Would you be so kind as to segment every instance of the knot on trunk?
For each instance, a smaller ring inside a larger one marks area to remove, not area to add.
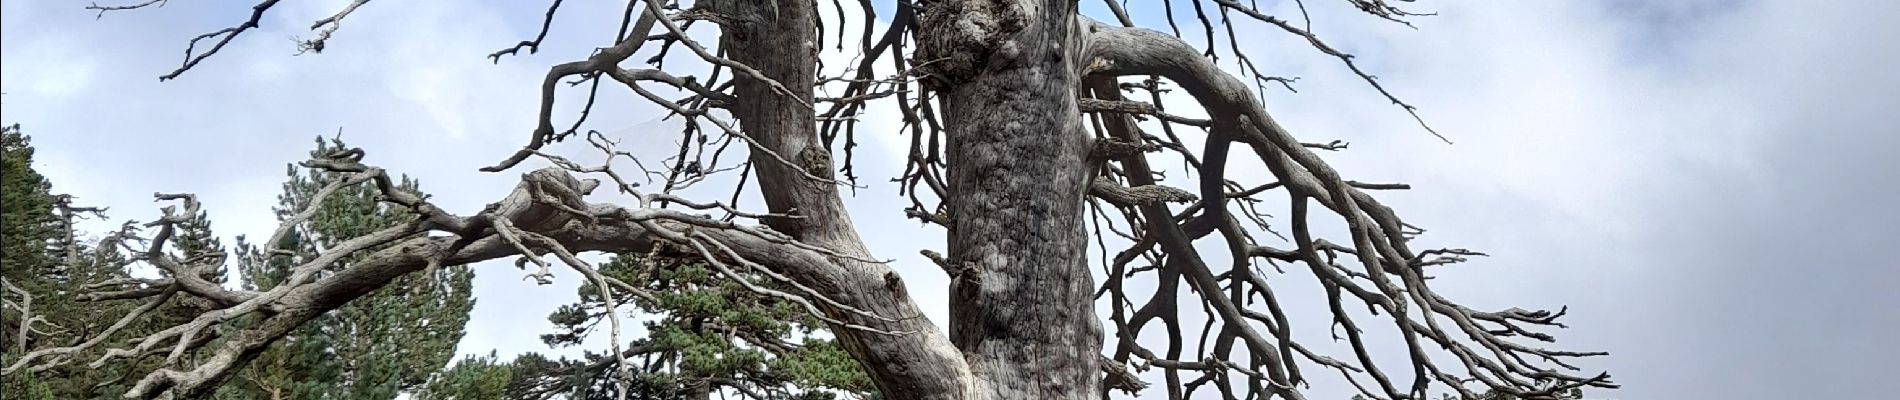
[[[1008,37],[1024,28],[1030,16],[1018,2],[971,1],[967,2],[935,2],[920,13],[918,26],[920,42],[914,58],[926,63],[917,70],[927,78],[922,80],[927,87],[935,87],[967,81],[987,69],[994,69],[995,65],[988,65],[995,58],[992,53],[1012,46],[1005,46]]]
[[[521,183],[505,198],[499,202],[491,204],[485,212],[493,217],[506,219],[518,228],[537,233],[557,230],[576,220],[591,222],[596,218],[588,210],[592,207],[582,198],[600,185],[600,181],[592,179],[579,179],[567,171],[557,167],[548,167],[523,174]]]

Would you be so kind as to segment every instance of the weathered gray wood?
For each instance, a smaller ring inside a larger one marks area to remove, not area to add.
[[[789,158],[814,163],[802,171],[774,160],[758,150],[751,153],[761,192],[771,213],[794,212],[805,218],[766,220],[767,224],[804,242],[863,259],[873,259],[844,208],[837,186],[808,180],[806,172],[829,178],[834,170],[827,150],[817,135],[811,106],[816,59],[814,10],[811,0],[779,0],[771,1],[728,1],[719,7],[740,22],[725,25],[721,45],[734,60],[750,65],[798,95],[793,99],[756,80],[739,78],[734,89],[737,102],[730,108],[746,132],[753,134],[765,148]],[[906,334],[890,335],[832,326],[845,348],[862,364],[881,392],[893,399],[965,399],[968,370],[962,358],[935,323],[926,318],[907,293],[902,278],[886,265],[838,259],[835,266],[794,276],[839,301],[898,321],[882,321],[859,315],[835,312],[833,316],[855,324]]]
[[[1084,130],[1076,99],[1080,89],[1077,60],[1082,50],[1073,0],[1017,1],[937,1],[921,16],[919,60],[949,59],[929,69],[942,96],[946,121],[950,219],[956,222],[949,232],[948,261],[970,269],[952,285],[950,337],[965,354],[975,381],[977,399],[1079,399],[1097,396],[1102,330],[1093,309],[1094,282],[1086,261],[1087,241],[1083,198],[1092,171],[1086,161],[1092,145]]]

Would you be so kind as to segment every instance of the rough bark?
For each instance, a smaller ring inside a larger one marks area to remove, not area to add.
[[[948,59],[932,70],[946,120],[950,219],[948,262],[965,272],[952,278],[950,335],[970,365],[979,399],[1080,399],[1094,396],[1100,381],[1101,328],[1093,309],[1093,279],[1087,264],[1083,198],[1091,171],[1085,161],[1093,143],[1085,135],[1077,103],[1079,81],[1076,60],[1082,46],[1077,40],[1075,1],[948,1],[933,3],[921,19],[919,59]]]
[[[802,219],[767,219],[767,225],[807,243],[862,259],[873,259],[843,206],[837,186],[808,179],[807,172],[830,179],[834,170],[825,144],[817,136],[812,106],[816,45],[814,41],[816,21],[811,0],[778,0],[774,1],[728,1],[718,6],[735,21],[723,25],[722,45],[734,60],[751,66],[792,91],[797,98],[783,94],[760,80],[740,78],[734,86],[737,103],[730,108],[744,130],[755,136],[762,149],[809,163],[803,171],[777,161],[756,148],[751,156],[768,209],[775,213],[797,213]],[[833,326],[845,349],[860,361],[884,395],[902,399],[960,399],[967,391],[968,371],[960,354],[912,301],[899,275],[885,265],[838,258],[836,268],[815,270],[799,278],[832,298],[898,321],[882,321],[864,316],[833,312],[833,317],[856,324],[904,334],[891,335]]]

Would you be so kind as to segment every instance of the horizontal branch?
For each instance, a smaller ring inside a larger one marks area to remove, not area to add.
[[[627,208],[611,204],[589,204],[580,198],[599,185],[597,181],[579,179],[556,166],[529,172],[509,195],[472,216],[457,216],[440,210],[423,199],[389,186],[380,169],[359,165],[360,149],[304,164],[352,174],[350,181],[372,181],[385,191],[384,200],[417,209],[423,220],[336,245],[305,264],[293,267],[293,278],[265,293],[229,293],[213,309],[189,322],[134,341],[135,349],[114,349],[93,364],[155,351],[173,338],[172,360],[185,351],[207,345],[216,347],[188,369],[161,368],[146,375],[127,395],[144,398],[190,398],[208,394],[276,340],[312,319],[382,287],[398,277],[437,265],[463,265],[520,254],[523,248],[502,233],[510,230],[535,239],[529,258],[553,252],[573,264],[572,252],[592,251],[634,253],[708,245],[718,251],[702,253],[717,262],[768,270],[775,276],[806,280],[792,285],[806,288],[807,297],[836,309],[859,310],[860,305],[837,303],[823,297],[840,289],[835,282],[812,281],[833,275],[837,261],[858,259],[800,242],[764,227],[746,226],[671,209]],[[38,358],[55,356],[55,362],[33,364],[36,371],[63,362],[72,354],[108,341],[112,335],[182,289],[192,270],[159,251],[170,235],[171,222],[182,215],[195,215],[197,204],[189,195],[163,195],[186,201],[188,214],[169,207],[147,256],[166,265],[167,277],[159,280],[111,282],[115,285],[136,284],[135,288],[92,293],[97,299],[155,297],[102,334],[76,346],[46,350],[28,355],[6,369],[9,374]],[[263,316],[260,321],[220,335],[227,340],[215,345],[198,331],[249,313]],[[359,257],[346,268],[321,278],[304,274],[371,247],[382,249]],[[854,316],[859,321],[890,321],[907,316]],[[454,234],[436,237],[417,235],[432,229]]]
[[[1109,181],[1098,179],[1092,183],[1089,189],[1089,194],[1120,206],[1130,206],[1144,204],[1183,203],[1196,201],[1198,197],[1192,193],[1182,189],[1161,185],[1144,185],[1133,187],[1129,187]]]
[[[1160,111],[1157,107],[1149,103],[1128,100],[1112,101],[1098,99],[1086,98],[1079,100],[1079,108],[1084,112],[1110,112],[1153,116],[1164,121],[1200,127],[1208,127],[1212,125],[1211,120],[1181,117]]]

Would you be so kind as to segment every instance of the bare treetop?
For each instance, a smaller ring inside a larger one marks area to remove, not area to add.
[[[415,211],[418,220],[334,245],[297,264],[287,283],[261,292],[226,289],[199,276],[224,260],[191,259],[166,246],[175,226],[201,207],[190,194],[158,194],[168,205],[158,220],[108,236],[116,246],[164,272],[165,279],[97,283],[97,300],[161,302],[176,295],[203,298],[215,306],[190,322],[137,338],[110,329],[83,343],[38,349],[4,367],[5,374],[29,373],[65,363],[103,364],[164,353],[168,364],[140,378],[131,398],[193,398],[207,394],[290,330],[410,272],[508,257],[543,282],[559,264],[584,276],[610,309],[653,294],[604,274],[576,254],[587,252],[642,254],[654,260],[697,260],[753,294],[788,301],[825,322],[886,398],[950,399],[1105,398],[1115,391],[1143,397],[1301,398],[1314,383],[1341,382],[1372,399],[1424,399],[1434,390],[1477,399],[1484,391],[1541,400],[1582,387],[1615,388],[1607,373],[1582,372],[1573,359],[1608,354],[1545,348],[1565,309],[1477,311],[1432,289],[1428,270],[1485,255],[1471,249],[1414,247],[1423,231],[1372,195],[1410,185],[1351,181],[1314,152],[1348,150],[1341,140],[1303,141],[1267,111],[1260,99],[1271,87],[1292,90],[1297,79],[1263,74],[1241,48],[1239,29],[1265,28],[1302,38],[1315,56],[1334,58],[1435,136],[1422,116],[1343,51],[1319,38],[1305,18],[1306,7],[1338,7],[1337,2],[1295,2],[1300,17],[1281,17],[1248,1],[1163,0],[1168,32],[1136,27],[1121,1],[1109,0],[1107,23],[1079,13],[1075,1],[897,1],[884,16],[867,0],[855,5],[806,0],[702,0],[687,6],[659,0],[630,0],[614,37],[540,76],[540,103],[525,145],[480,171],[506,172],[535,157],[554,166],[525,172],[512,192],[481,210],[452,211],[399,187],[358,148],[307,161],[304,167],[346,174],[279,227],[266,245],[276,245],[330,193],[347,185],[373,185],[385,202]],[[873,216],[846,213],[840,188],[863,187],[853,168],[861,114],[896,112],[910,143],[903,173],[893,177],[909,207]],[[686,121],[672,157],[641,160],[586,123],[607,80]],[[950,275],[950,321],[929,321],[888,261],[916,250]],[[942,248],[869,250],[851,220],[901,215],[948,233]],[[265,0],[242,22],[189,39],[182,64],[160,80],[188,73],[260,23],[279,1]],[[534,37],[467,61],[500,63],[524,50],[535,54],[564,19],[610,17],[566,15],[551,1]],[[380,10],[356,0],[313,24],[298,50],[321,53],[351,14]],[[825,47],[844,47],[846,34],[857,36],[858,55],[842,75],[821,76],[816,54]],[[1429,15],[1380,0],[1347,0],[1347,6],[1397,24]],[[619,314],[609,312],[611,348],[622,385],[635,374]],[[686,188],[738,175],[730,199],[689,199]],[[686,51],[712,72],[699,77],[659,66],[664,54]],[[589,97],[577,116],[555,116],[556,93],[585,86]],[[1261,162],[1274,180],[1250,182],[1227,171],[1238,162]],[[1316,282],[1325,299],[1284,299],[1274,289]],[[102,15],[165,5],[161,0],[89,7]],[[822,24],[825,9],[863,24],[857,33]],[[1287,309],[1314,305],[1328,319],[1295,321]],[[1405,355],[1380,354],[1369,341],[1402,340]],[[747,187],[764,197],[763,210],[737,207]],[[347,255],[362,259],[333,275],[315,272]],[[601,190],[636,199],[625,205],[588,200]],[[560,155],[578,151],[600,155],[606,162],[589,166]],[[1224,252],[1203,252],[1195,241],[1217,234]],[[1184,36],[1176,20],[1198,20],[1202,34]],[[690,33],[717,28],[718,43],[698,43]],[[1327,237],[1314,224],[1343,224],[1343,235]],[[726,382],[723,387],[752,394],[753,383]],[[1185,117],[1179,107],[1198,107],[1207,118]],[[815,88],[841,86],[834,96],[818,96]],[[1307,341],[1324,328],[1333,343]],[[256,324],[236,324],[239,316],[261,316]],[[123,316],[135,321],[152,305]],[[1224,56],[1239,74],[1219,68]]]

